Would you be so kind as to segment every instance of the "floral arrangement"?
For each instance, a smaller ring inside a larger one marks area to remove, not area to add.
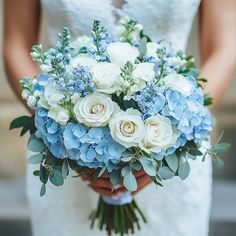
[[[99,178],[106,172],[110,176],[110,180],[114,187],[121,183],[127,188],[127,192],[116,198],[100,197],[97,210],[91,214],[91,227],[97,220],[99,229],[106,228],[109,234],[113,232],[123,235],[134,230],[135,225],[140,228],[139,220],[146,222],[145,217],[130,194],[138,188],[134,173],[142,169],[149,175],[155,184],[162,185],[162,181],[177,176],[183,180],[187,177],[190,171],[189,159],[204,158],[209,154],[218,167],[223,164],[217,155],[228,148],[228,144],[215,144],[209,149],[201,147],[202,142],[207,139],[214,123],[207,107],[213,100],[202,92],[202,85],[207,80],[199,78],[199,73],[194,64],[194,58],[186,57],[183,52],[176,52],[172,50],[170,45],[163,41],[153,43],[150,38],[144,34],[143,26],[125,16],[117,27],[116,31],[111,34],[103,27],[99,21],[94,21],[90,37],[86,36],[79,37],[71,43],[69,28],[64,28],[55,46],[44,52],[41,45],[33,46],[31,55],[33,60],[37,62],[41,69],[41,74],[33,79],[23,78],[21,82],[23,90],[22,95],[30,108],[35,110],[35,115],[19,117],[12,122],[10,128],[22,128],[21,135],[29,131],[31,135],[28,144],[28,149],[35,153],[29,159],[29,163],[39,165],[39,170],[34,171],[34,175],[39,177],[42,183],[41,196],[45,194],[47,181],[57,186],[62,185],[71,170],[75,171],[80,175],[92,171],[95,177]]]

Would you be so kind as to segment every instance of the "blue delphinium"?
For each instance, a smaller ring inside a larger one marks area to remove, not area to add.
[[[64,129],[65,128],[47,116],[48,111],[45,109],[41,108],[36,111],[35,116],[35,125],[37,129],[36,134],[35,132],[36,137],[41,138],[42,138],[45,144],[52,154],[58,158],[63,159],[67,157],[68,157],[68,153],[64,144],[63,135]]]

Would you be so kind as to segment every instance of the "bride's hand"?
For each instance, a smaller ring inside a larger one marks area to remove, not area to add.
[[[87,174],[82,176],[82,179],[85,181],[89,181],[89,185],[93,190],[101,195],[106,196],[110,196],[108,197],[115,196],[121,192],[125,192],[128,190],[123,186],[125,185],[121,184],[114,188],[109,179],[109,175],[106,173],[104,173],[100,178],[96,179],[93,178],[92,174]],[[150,183],[152,182],[152,181],[148,175],[142,170],[140,171],[134,173],[134,174],[136,178],[138,187],[136,191],[132,193],[134,195],[141,190]]]

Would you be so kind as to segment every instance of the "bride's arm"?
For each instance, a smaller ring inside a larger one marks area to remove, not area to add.
[[[30,52],[32,45],[37,43],[38,37],[40,17],[40,4],[38,0],[22,0],[18,1],[12,0],[4,0],[4,27],[3,48],[5,69],[8,80],[13,90],[17,97],[21,100],[21,88],[19,84],[19,80],[24,76],[30,76],[32,77],[38,74],[38,69],[35,63],[31,60],[30,56]]]
[[[213,0],[203,0],[200,11],[200,43],[202,64],[201,73],[204,78],[208,79],[208,83],[206,86],[205,91],[209,93],[213,96],[215,106],[217,104],[229,85],[233,77],[234,68],[236,64],[236,0],[219,1]]]

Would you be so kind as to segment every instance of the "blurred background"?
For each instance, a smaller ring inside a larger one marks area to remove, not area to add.
[[[19,133],[16,131],[9,131],[9,124],[12,119],[20,115],[26,114],[25,109],[16,100],[6,80],[3,67],[3,60],[0,59],[0,235],[5,236],[31,236],[29,217],[25,191],[25,173],[26,145],[27,137],[19,138]],[[218,121],[213,134],[213,139],[219,136],[222,131],[224,131],[223,141],[231,143],[232,147],[224,156],[225,166],[224,170],[214,170],[213,197],[213,201],[211,217],[211,223],[210,236],[236,236],[236,230],[236,161],[235,157],[236,151],[236,79],[234,79],[232,85],[217,108],[214,113]],[[190,37],[189,44],[188,54],[193,55],[198,59],[197,40],[197,20],[196,20]],[[2,16],[2,1],[0,1],[0,55],[2,55],[2,25],[3,21]]]

